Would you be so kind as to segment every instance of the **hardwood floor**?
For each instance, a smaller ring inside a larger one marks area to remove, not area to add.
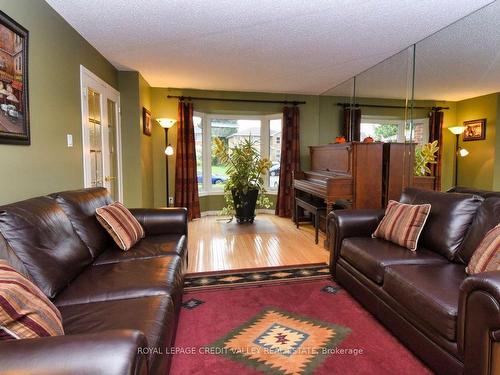
[[[189,253],[188,273],[252,268],[276,266],[284,266],[317,263],[328,263],[329,254],[322,246],[324,237],[321,233],[318,246],[314,242],[314,231],[312,225],[301,225],[298,230],[290,219],[280,218],[274,215],[260,214],[255,219],[254,224],[238,224],[234,221],[229,223],[216,216],[205,217],[189,223],[189,239],[188,243]]]

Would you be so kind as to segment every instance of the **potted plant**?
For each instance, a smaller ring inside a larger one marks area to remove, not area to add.
[[[263,177],[268,171],[272,164],[269,160],[261,157],[255,146],[255,142],[247,139],[233,147],[230,147],[219,138],[215,139],[214,151],[220,162],[227,167],[226,173],[228,177],[224,187],[224,193],[226,205],[221,211],[221,215],[236,217],[238,223],[242,223],[246,222],[253,223],[255,216],[255,207],[268,208],[272,205],[266,194]]]
[[[436,177],[432,175],[432,171],[430,167],[431,164],[437,164],[437,158],[436,154],[439,149],[437,140],[431,143],[427,143],[420,146],[416,147],[415,152],[414,175],[413,182],[412,186],[423,189],[430,190],[434,190],[435,188]]]
[[[437,157],[436,153],[437,153],[439,149],[438,145],[438,141],[434,141],[431,143],[427,143],[417,147],[415,150],[414,176],[426,176],[431,174],[432,172],[428,165],[433,164],[437,164]]]

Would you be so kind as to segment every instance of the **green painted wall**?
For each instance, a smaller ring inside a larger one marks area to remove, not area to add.
[[[123,192],[123,196],[125,205],[131,207],[142,207],[142,202],[141,143],[141,116],[139,110],[140,105],[139,94],[139,76],[138,72],[125,71],[120,71],[118,75],[119,79],[121,114],[122,150]]]
[[[458,125],[462,125],[464,121],[474,120],[482,118],[487,119],[485,140],[464,142],[460,136],[459,146],[467,149],[470,153],[467,157],[459,158],[458,185],[467,186],[489,190],[493,189],[494,185],[498,187],[498,174],[494,183],[495,170],[498,169],[498,162],[495,167],[495,152],[498,147],[496,140],[497,134],[496,134],[498,110],[498,94],[490,94],[457,102],[456,111],[456,120]]]
[[[20,0],[0,0],[0,9],[29,30],[29,89],[31,134],[32,144],[28,146],[0,145],[0,167],[4,181],[0,185],[0,204],[6,203],[61,190],[81,188],[83,184],[83,174],[80,91],[80,63],[114,87],[118,88],[117,70],[85,40],[44,1]],[[66,134],[74,134],[74,148],[66,148]]]
[[[495,128],[495,141],[494,139],[495,147],[494,172],[493,185],[493,190],[500,191],[500,127],[497,125]],[[497,117],[500,113],[500,93],[497,102]]]
[[[121,71],[118,73],[121,98],[122,155],[123,163],[123,172],[124,204],[130,207],[154,207],[154,197],[153,190],[154,186],[153,173],[153,142],[152,138],[143,134],[142,126],[142,108],[144,107],[151,110],[151,89],[149,85],[138,72],[130,71]]]
[[[139,95],[140,127],[141,151],[141,170],[142,192],[142,207],[154,207],[154,186],[153,163],[153,147],[152,136],[143,135],[143,120],[142,109],[143,107],[151,111],[152,106],[151,99],[151,88],[145,79],[139,74]],[[156,125],[154,121],[152,125]]]

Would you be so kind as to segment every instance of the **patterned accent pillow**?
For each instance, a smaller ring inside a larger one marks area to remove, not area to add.
[[[15,270],[5,260],[0,260],[0,341],[16,339],[24,339],[64,335],[61,316],[59,311],[38,287]]]
[[[487,233],[473,254],[466,269],[467,274],[471,275],[483,272],[500,270],[500,223],[487,232]]]
[[[414,205],[405,204],[390,200],[387,206],[384,217],[373,234],[372,238],[382,238],[406,248],[412,251],[416,251],[418,240],[431,210],[431,204]]]
[[[140,239],[144,238],[145,234],[144,230],[141,225],[128,209],[124,205],[119,202],[115,202],[111,204],[97,209],[96,214],[97,219],[112,237],[115,242],[122,250],[126,251],[136,244]]]

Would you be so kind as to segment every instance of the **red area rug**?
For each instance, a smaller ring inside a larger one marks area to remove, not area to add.
[[[219,374],[223,375],[248,374],[431,374],[428,369],[350,296],[331,281],[323,280],[293,282],[288,284],[245,287],[231,289],[199,290],[185,294],[178,329],[171,373],[175,375],[194,374]]]

